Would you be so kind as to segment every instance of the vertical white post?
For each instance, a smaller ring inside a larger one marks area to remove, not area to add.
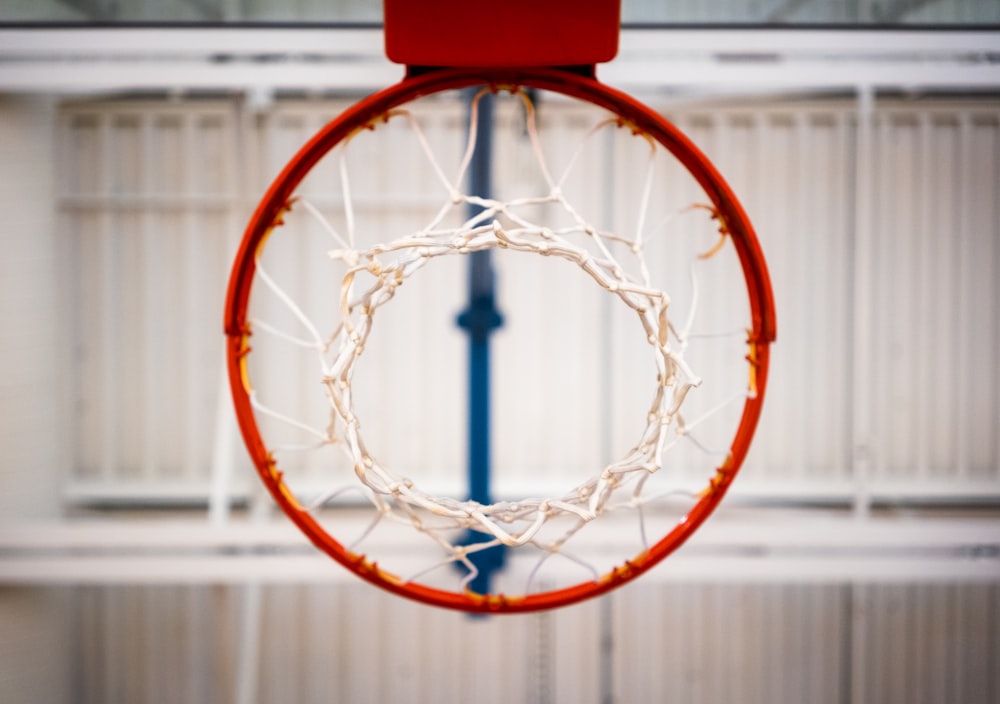
[[[853,377],[851,404],[852,416],[852,470],[855,489],[854,500],[855,515],[860,520],[866,519],[870,511],[871,431],[872,400],[870,391],[872,383],[871,374],[872,294],[873,236],[873,144],[874,88],[870,85],[858,85],[857,90],[857,129],[855,145],[854,239],[853,320],[853,344],[852,355]]]
[[[849,621],[846,626],[849,630],[848,644],[850,651],[846,656],[850,662],[849,681],[844,684],[848,688],[847,699],[854,704],[865,704],[866,700],[867,663],[870,655],[866,646],[868,639],[867,629],[869,604],[868,600],[869,588],[857,582],[853,582],[845,587],[849,596],[849,605],[846,616]]]
[[[100,304],[99,325],[100,385],[99,414],[100,440],[100,479],[111,484],[121,472],[121,404],[118,393],[123,382],[118,370],[122,367],[120,349],[121,327],[118,304],[122,273],[117,260],[115,230],[118,218],[113,208],[104,207],[99,218],[99,250],[101,279],[99,297]],[[103,115],[99,123],[99,144],[101,164],[97,177],[98,195],[110,198],[113,190],[112,165],[115,160],[111,149],[114,139],[110,115]]]
[[[249,581],[242,586],[243,599],[240,620],[240,641],[238,645],[235,684],[235,704],[254,704],[258,698],[258,676],[260,656],[263,586],[260,581]],[[223,357],[217,407],[215,445],[213,456],[213,486],[209,519],[216,523],[224,523],[228,519],[229,501],[228,493],[234,472],[235,460],[234,450],[237,429],[230,398],[226,365]],[[253,149],[255,132],[253,117],[260,108],[245,103],[236,107],[234,126],[234,168],[231,181],[236,192],[235,207],[230,209],[229,225],[230,237],[228,251],[235,254],[238,241],[237,218],[234,213],[248,208],[251,199],[246,196],[253,187],[253,180],[260,167]],[[249,522],[258,523],[266,518],[271,505],[261,485],[257,483],[249,495]]]
[[[66,420],[65,370],[71,347],[60,327],[62,292],[60,285],[56,212],[55,164],[56,106],[49,98],[0,96],[0,212],[4,213],[0,235],[0,400],[0,447],[4,453],[0,469],[0,522],[57,518],[60,511],[60,484],[68,458],[65,445],[68,434],[61,421]],[[5,586],[0,592],[0,651],[3,655],[2,700],[9,704],[71,700],[72,664],[65,647],[66,591],[32,587]]]
[[[236,685],[235,704],[254,704],[257,700],[257,679],[259,668],[259,656],[262,586],[259,582],[250,582],[242,587],[243,602],[241,606],[240,629],[240,637],[237,649]]]
[[[857,98],[854,177],[853,300],[852,357],[853,379],[851,394],[851,447],[855,518],[860,521],[868,520],[871,505],[870,484],[872,427],[872,363],[871,354],[872,316],[872,280],[874,245],[874,172],[873,136],[874,124],[874,86],[858,85]],[[867,604],[862,601],[867,591],[855,582],[847,587],[851,605],[847,614],[849,633],[850,680],[847,684],[849,700],[857,704],[864,704],[866,675],[866,632]]]
[[[165,356],[160,346],[159,317],[162,310],[157,299],[162,280],[158,274],[164,264],[154,225],[154,216],[151,208],[142,208],[138,218],[136,235],[141,243],[142,259],[141,265],[145,271],[141,294],[144,311],[141,333],[142,337],[140,369],[140,383],[144,389],[142,413],[142,443],[140,455],[140,475],[147,480],[155,480],[165,461],[162,440],[165,425],[157,392]],[[141,166],[140,181],[136,188],[140,197],[147,197],[153,194],[153,177],[155,146],[153,142],[152,119],[151,115],[143,115],[139,120],[139,157]]]
[[[228,382],[225,345],[223,345],[215,416],[208,518],[212,525],[222,525],[228,521],[230,507],[230,497],[235,469],[235,452],[237,431]],[[236,105],[231,123],[232,129],[232,139],[230,144],[233,154],[226,177],[234,196],[227,212],[226,253],[235,255],[239,241],[239,226],[245,213],[250,211],[247,195],[254,174],[258,173],[259,167],[252,154],[247,153],[252,145],[253,126],[250,110]]]
[[[614,331],[612,327],[614,301],[612,296],[601,296],[601,370],[600,397],[603,414],[601,421],[601,463],[612,461],[613,439],[612,391],[614,378],[613,359]],[[606,595],[600,598],[599,660],[600,666],[598,675],[599,701],[603,704],[613,703],[615,689],[613,659],[614,651],[614,621],[613,596]],[[614,139],[611,131],[605,130],[603,181],[602,185],[604,226],[613,231],[616,195],[613,165],[614,161]]]
[[[234,450],[236,430],[230,398],[225,360],[223,359],[220,374],[215,417],[211,474],[211,482],[208,511],[209,522],[213,525],[223,525],[228,521],[230,505],[230,494],[235,462]]]
[[[242,587],[243,598],[240,619],[240,638],[237,649],[235,704],[254,704],[258,699],[258,676],[261,647],[261,625],[263,617],[263,583],[259,580],[249,580]],[[272,502],[261,486],[257,491],[251,492],[249,519],[250,523],[259,524],[267,517]]]
[[[57,424],[68,394],[60,387],[60,371],[67,367],[70,346],[60,330],[61,298],[55,212],[55,104],[43,98],[0,98],[0,209],[3,213],[3,226],[0,230],[0,393],[0,445],[3,449],[3,461],[0,465],[0,520],[57,516],[63,457],[60,452],[68,433]]]
[[[960,119],[959,170],[959,207],[956,214],[957,264],[955,271],[957,282],[956,307],[957,329],[962,336],[972,329],[974,324],[968,283],[971,279],[970,260],[972,256],[972,242],[975,183],[973,169],[974,159],[971,116],[966,112]],[[970,441],[967,432],[971,422],[973,405],[970,398],[974,382],[975,368],[969,362],[964,346],[959,346],[957,372],[957,396],[955,426],[955,446],[954,469],[956,481],[968,480],[970,472]]]

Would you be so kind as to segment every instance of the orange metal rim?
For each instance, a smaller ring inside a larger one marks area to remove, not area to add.
[[[226,298],[224,326],[227,339],[227,366],[236,415],[248,451],[260,477],[278,505],[317,547],[360,577],[391,592],[427,604],[470,612],[507,613],[536,611],[569,605],[607,592],[643,574],[681,546],[716,508],[742,465],[757,425],[765,394],[769,363],[769,346],[776,334],[773,294],[762,250],[743,207],[717,170],[687,137],[655,111],[621,92],[600,83],[592,75],[559,69],[455,69],[438,69],[412,76],[355,104],[324,127],[300,149],[268,189],[250,220],[233,265]],[[250,402],[245,360],[251,345],[246,315],[255,272],[254,256],[281,217],[300,182],[325,154],[358,128],[398,106],[429,94],[476,85],[492,85],[498,90],[518,86],[554,91],[601,106],[625,119],[669,150],[700,184],[725,226],[738,254],[748,292],[751,326],[748,336],[752,396],[747,399],[731,447],[730,456],[687,516],[651,547],[595,581],[557,590],[509,597],[442,590],[415,583],[407,583],[347,549],[320,526],[292,495],[260,434]]]

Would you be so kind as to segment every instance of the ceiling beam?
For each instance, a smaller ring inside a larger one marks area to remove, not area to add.
[[[69,94],[117,93],[130,91],[247,90],[371,91],[398,80],[404,71],[384,58],[382,32],[378,27],[321,29],[44,29],[0,30],[0,91]],[[708,92],[726,88],[820,90],[849,88],[861,85],[906,89],[997,89],[1000,85],[1000,31],[699,29],[624,29],[618,59],[598,68],[602,80],[625,89],[672,89]]]

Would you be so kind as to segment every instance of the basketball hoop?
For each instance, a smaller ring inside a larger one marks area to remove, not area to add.
[[[423,22],[416,5],[389,1],[385,7],[389,55],[410,65],[405,80],[357,103],[327,125],[295,155],[264,196],[248,226],[233,267],[226,306],[229,372],[238,420],[255,467],[279,506],[320,549],[361,577],[392,592],[429,604],[476,612],[522,612],[568,605],[606,592],[647,571],[684,543],[718,505],[744,460],[760,414],[767,377],[769,344],[774,338],[773,300],[763,256],[746,214],[718,172],[685,136],[650,108],[596,80],[592,64],[612,57],[617,41],[617,3],[599,3],[613,18],[597,17],[592,54],[559,53],[557,42],[527,33],[527,45],[549,47],[542,55],[513,50],[508,42],[491,42],[475,62],[463,61],[451,27],[432,22],[438,41],[414,41],[414,28],[400,22]],[[428,491],[397,468],[384,466],[366,444],[352,384],[379,312],[394,300],[403,284],[438,261],[479,251],[518,252],[567,262],[633,314],[650,359],[651,400],[633,449],[583,480],[549,497],[526,497],[486,504]],[[493,197],[463,191],[469,163],[476,150],[474,108],[464,151],[454,164],[436,154],[421,122],[421,105],[441,94],[471,88],[499,97],[521,115],[540,191]],[[429,216],[394,225],[390,235],[373,240],[355,210],[351,154],[369,149],[383,133],[409,139],[436,188],[438,205]],[[621,142],[641,175],[630,232],[603,227],[570,187],[589,151]],[[269,349],[302,351],[313,369],[314,418],[285,412],[267,385],[278,362],[265,360]],[[332,270],[329,301],[298,300],[290,282],[270,273],[280,250],[319,237],[316,259]],[[556,165],[547,154],[533,99],[537,93],[573,102],[589,120],[576,148]],[[499,545],[532,554],[528,565],[500,591],[479,595],[467,588],[478,570],[469,555]],[[705,402],[688,400],[700,391],[699,365],[687,352],[696,338],[741,376],[728,391]],[[628,554],[596,557],[576,544],[600,545],[601,524],[621,522],[624,515],[637,548]],[[391,524],[422,548],[404,549],[396,567],[368,541],[372,531]],[[697,329],[706,284],[728,292],[724,331]],[[327,486],[297,481],[296,458],[331,451],[339,453],[341,470],[318,470]],[[687,272],[683,311],[663,286],[659,275],[665,259]],[[367,515],[358,535],[338,536],[336,511]],[[688,179],[668,197],[656,189],[665,168]],[[540,574],[558,559],[581,568],[565,581]],[[694,456],[701,468],[670,477],[672,455]],[[519,22],[498,28],[494,38],[519,33],[521,15],[505,13]],[[540,27],[580,13],[576,5],[540,22]],[[649,536],[654,515],[670,517],[661,535]],[[317,202],[317,189],[338,194],[336,208]],[[421,549],[431,556],[425,565],[411,565]],[[707,441],[699,436],[701,426],[718,425]],[[461,540],[470,530],[483,537],[476,543]],[[357,499],[346,508],[332,508],[349,495]],[[694,200],[665,205],[693,190]],[[568,29],[584,39],[595,29]],[[474,216],[463,214],[470,203],[480,209]]]

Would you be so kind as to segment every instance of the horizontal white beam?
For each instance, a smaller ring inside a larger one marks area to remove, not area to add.
[[[1000,517],[935,517],[918,515],[875,517],[859,520],[851,512],[833,509],[798,509],[743,507],[723,507],[697,533],[692,542],[705,546],[770,546],[774,547],[841,546],[852,548],[890,547],[958,547],[982,545],[1000,545]],[[276,519],[268,521],[233,520],[227,524],[208,526],[203,519],[178,516],[162,519],[141,518],[101,519],[0,523],[0,550],[27,549],[79,549],[173,546],[199,548],[221,548],[306,545],[306,540],[288,520],[279,515]],[[372,517],[371,508],[338,508],[338,521],[364,527]],[[609,514],[607,539],[613,541],[620,526],[631,522],[631,516],[618,520]]]
[[[288,55],[349,56],[383,59],[383,31],[375,28],[80,28],[0,29],[0,57],[35,58],[49,56],[99,57],[172,55],[203,56],[284,54]],[[621,32],[619,56],[627,56],[632,53],[683,54],[837,55],[842,57],[907,56],[938,57],[988,55],[1000,51],[1000,31],[971,28],[963,31],[854,29],[850,30],[811,29],[625,29]]]
[[[0,92],[26,93],[33,92],[50,92],[60,94],[83,94],[158,91],[239,91],[284,89],[305,90],[369,91],[395,83],[403,77],[403,68],[387,63],[299,63],[263,64],[247,61],[220,64],[185,61],[156,60],[140,62],[93,62],[47,61],[16,63],[0,63]]]
[[[809,509],[723,508],[691,538],[691,545],[707,549],[774,549],[833,548],[851,550],[890,549],[959,549],[992,546],[1000,548],[1000,518],[876,517],[860,520],[847,511]],[[271,547],[294,548],[308,545],[307,539],[287,520],[280,516],[275,520],[261,522],[235,519],[223,525],[209,525],[202,518],[69,520],[54,522],[23,522],[0,524],[0,550],[11,551],[116,550],[137,548],[219,550]],[[372,519],[370,509],[339,509],[338,521],[349,534],[351,525],[362,528]],[[617,521],[611,516],[605,544],[614,545],[628,519]],[[379,549],[392,545],[372,538]]]
[[[168,55],[177,56],[273,55],[358,56],[383,59],[383,32],[379,29],[331,29],[169,28],[81,28],[0,30],[0,56],[28,58],[69,56],[102,58]]]
[[[95,556],[0,557],[0,585],[58,585],[276,583],[342,583],[359,579],[326,557],[318,554],[219,555]],[[800,583],[816,584],[847,583],[939,583],[1000,582],[1000,559],[973,556],[847,555],[822,556],[769,554],[752,556],[736,554],[706,555],[683,550],[641,577],[646,583],[705,582]]]
[[[798,61],[780,57],[776,60],[764,62],[754,61],[743,62],[711,60],[621,60],[599,68],[599,76],[607,83],[627,89],[679,88],[703,90],[707,89],[732,91],[761,89],[820,90],[849,89],[864,86],[886,89],[915,90],[949,89],[994,89],[1000,86],[1000,63],[968,64],[949,62],[886,60],[882,61],[809,59]]]
[[[634,52],[657,53],[689,53],[785,55],[837,55],[843,57],[865,57],[903,55],[946,56],[985,54],[996,53],[1000,47],[1000,32],[993,30],[977,30],[972,27],[968,30],[957,31],[906,29],[808,29],[794,28],[772,29],[627,29],[621,33],[619,56]]]
[[[25,93],[87,94],[156,91],[236,91],[283,90],[328,91],[371,91],[393,84],[403,77],[403,68],[386,63],[305,63],[257,64],[249,61],[224,64],[160,61],[136,63],[80,62],[56,62],[0,63],[0,92]],[[620,61],[598,68],[602,81],[625,90],[677,88],[702,92],[752,90],[842,90],[862,86],[906,90],[961,89],[995,90],[1000,87],[1000,64],[965,65],[888,62],[873,64],[859,61],[838,63],[803,62],[768,65],[704,61],[650,61],[634,62]]]
[[[86,481],[75,480],[68,483],[63,490],[63,499],[70,504],[202,504],[208,500],[211,485],[206,481],[172,481],[144,482],[90,480]],[[763,505],[775,508],[807,504],[825,506],[852,505],[859,495],[858,483],[849,480],[835,481],[744,481],[740,479],[727,491],[726,506]],[[894,481],[874,480],[865,486],[865,497],[876,504],[897,504],[1000,505],[1000,483],[989,481]],[[526,496],[555,496],[567,491],[568,482],[551,481],[547,483],[532,482],[521,485],[507,483],[495,488],[496,499],[515,501]],[[255,484],[249,475],[230,486],[230,500],[246,500]],[[319,495],[328,489],[320,483],[305,483],[299,487],[304,495]],[[446,495],[454,487],[430,483],[423,488],[433,495]]]
[[[83,94],[157,90],[294,90],[371,91],[397,81],[404,71],[384,58],[382,32],[377,29],[122,29],[46,29],[0,30],[0,92],[39,92]],[[1000,31],[755,30],[704,30],[652,29],[623,31],[619,58],[598,70],[603,80],[626,89],[671,88],[702,91],[775,89],[822,90],[859,86],[911,89],[995,89],[1000,86]]]
[[[1000,581],[1000,519],[880,518],[862,521],[834,512],[763,511],[756,509],[722,513],[703,527],[685,547],[652,572],[648,579],[659,581],[864,582],[905,581]],[[286,521],[212,526],[203,521],[172,519],[0,525],[0,584],[235,583],[250,580],[268,582],[341,582],[354,577],[309,545],[305,538]],[[390,555],[404,563],[418,560],[423,549],[381,540],[368,546],[371,554]],[[616,545],[615,526],[599,549],[604,555]]]

